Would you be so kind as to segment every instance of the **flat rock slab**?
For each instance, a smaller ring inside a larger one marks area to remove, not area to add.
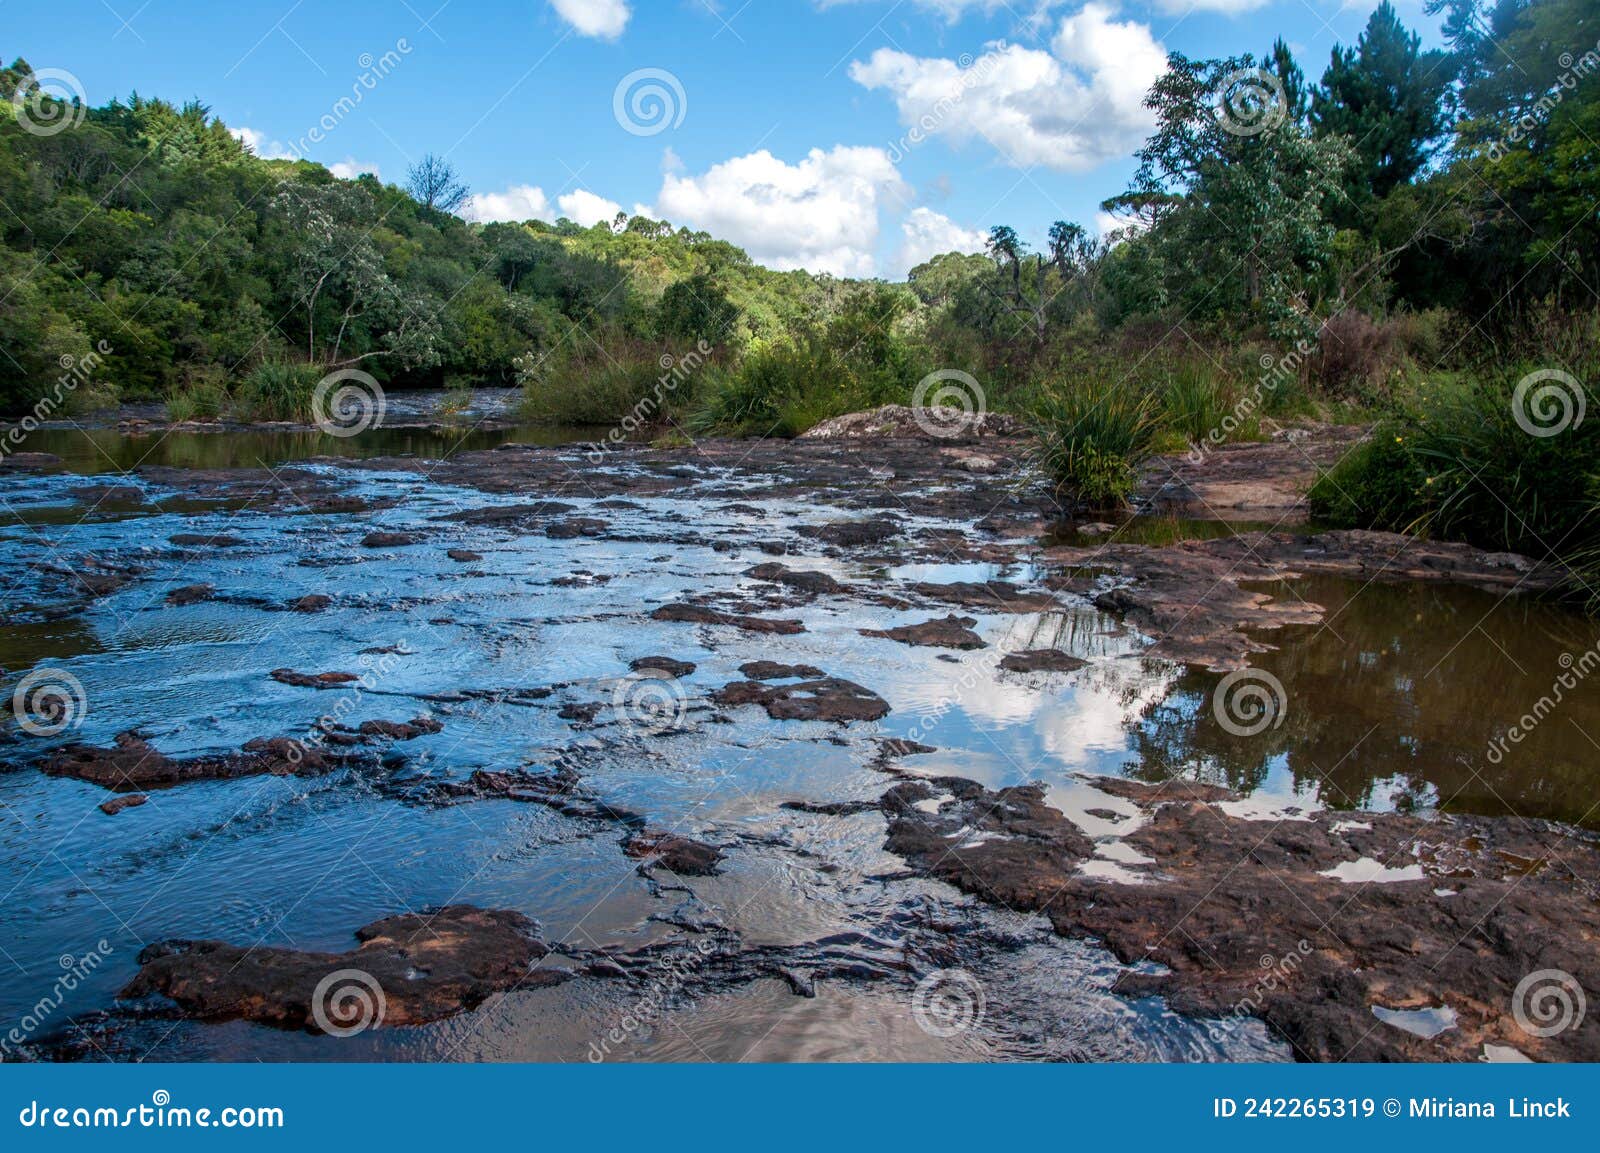
[[[832,576],[824,572],[792,569],[780,563],[768,562],[746,569],[744,575],[762,581],[777,583],[805,592],[821,594],[841,592],[844,586]]]
[[[128,1000],[158,994],[174,1002],[184,1017],[209,1021],[246,1020],[279,1028],[341,1034],[369,1028],[414,1025],[444,1019],[476,1007],[496,991],[557,985],[570,975],[561,969],[535,967],[550,951],[537,937],[537,925],[518,912],[456,905],[424,913],[408,913],[383,919],[355,931],[358,947],[341,955],[270,947],[244,947],[216,940],[171,940],[147,947],[138,957],[142,968],[120,995]]]
[[[889,822],[888,847],[918,870],[989,902],[1046,915],[1059,935],[1100,940],[1124,963],[1155,962],[1163,972],[1127,972],[1114,990],[1128,996],[1162,995],[1178,1013],[1214,1020],[1224,1030],[1245,1015],[1263,1020],[1304,1060],[1480,1060],[1485,1044],[1505,1045],[1538,1060],[1600,1059],[1600,1023],[1592,1019],[1549,1037],[1535,1036],[1516,1020],[1517,988],[1531,973],[1557,969],[1591,990],[1600,982],[1600,852],[1594,839],[1556,825],[1514,818],[1418,817],[1394,813],[1316,813],[1305,819],[1247,820],[1226,811],[1236,793],[1178,780],[1159,785],[1095,778],[1095,787],[1134,803],[1145,819],[1121,841],[1149,862],[1118,881],[1084,868],[1096,846],[1075,823],[1045,803],[1042,785],[992,791],[958,777],[899,783],[882,800]],[[1444,1005],[1455,1011],[1456,1025],[1430,1039],[1380,1021],[1372,1008],[1404,1010]],[[924,811],[936,788],[949,796],[934,813]]]
[[[635,672],[656,672],[675,678],[687,676],[693,673],[697,666],[692,662],[680,660],[665,656],[656,655],[637,658],[630,663],[630,669]]]
[[[1198,519],[1288,523],[1303,522],[1309,513],[1306,494],[1320,473],[1336,465],[1369,431],[1365,426],[1314,424],[1281,430],[1272,441],[1202,446],[1197,451],[1154,458],[1142,471],[1137,503],[1154,511]]]

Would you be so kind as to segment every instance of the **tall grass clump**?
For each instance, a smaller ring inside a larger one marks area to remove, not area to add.
[[[1096,510],[1110,510],[1125,504],[1137,486],[1139,466],[1154,452],[1160,431],[1156,402],[1148,392],[1109,380],[1090,380],[1069,385],[1041,386],[1028,415],[1038,439],[1037,462],[1063,501]]]
[[[699,385],[698,377],[709,369],[709,364],[665,358],[661,349],[642,341],[608,340],[604,351],[591,346],[583,350],[569,345],[554,351],[517,359],[517,376],[523,390],[521,410],[526,418],[537,423],[602,426],[625,423],[631,428],[652,428],[666,423],[676,414],[688,408]]]
[[[1168,374],[1161,391],[1161,418],[1164,425],[1188,443],[1195,444],[1219,437],[1225,420],[1232,415],[1228,391],[1209,364],[1190,362],[1178,366]]]
[[[236,411],[242,419],[264,421],[288,421],[310,419],[313,393],[324,373],[315,366],[288,362],[264,362],[253,369],[242,381],[233,398]]]
[[[702,401],[691,422],[697,432],[739,435],[796,435],[822,420],[864,406],[850,375],[829,348],[814,340],[787,342],[756,342],[735,369],[712,374]]]

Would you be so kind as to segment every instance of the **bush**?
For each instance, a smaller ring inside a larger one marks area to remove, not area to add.
[[[1036,451],[1038,464],[1054,484],[1059,499],[1096,510],[1107,510],[1123,505],[1136,489],[1139,465],[1153,452],[1159,429],[1155,414],[1156,404],[1147,392],[1107,378],[1075,384],[1045,387],[1035,402],[1030,417],[1039,441]]]
[[[267,362],[259,365],[244,378],[234,398],[235,409],[241,419],[263,421],[289,421],[310,419],[313,392],[324,374],[317,366],[285,362]]]
[[[527,418],[538,423],[603,426],[624,425],[629,431],[661,425],[691,404],[701,375],[709,370],[710,365],[686,356],[680,361],[667,360],[661,350],[644,342],[615,339],[607,342],[605,352],[592,348],[580,351],[568,346],[549,354],[524,356],[517,361],[518,379],[523,388],[522,411]]]
[[[1516,385],[1531,369],[1527,366],[1498,373],[1493,380],[1451,379],[1427,387],[1381,422],[1371,441],[1318,481],[1311,493],[1312,514],[1331,523],[1367,528],[1425,531],[1438,538],[1463,540],[1484,548],[1522,552],[1541,560],[1577,557],[1600,544],[1600,422],[1585,421],[1549,435],[1533,435],[1517,421]],[[1527,397],[1521,407],[1527,422]]]
[[[797,435],[821,420],[863,407],[848,374],[842,370],[835,356],[815,342],[803,341],[796,343],[757,343],[734,371],[712,374],[703,405],[691,420],[696,430],[741,435]]]
[[[167,420],[174,422],[201,420],[215,420],[221,417],[228,404],[228,389],[226,380],[221,371],[208,368],[190,373],[185,381],[172,389],[166,398],[165,409]]]

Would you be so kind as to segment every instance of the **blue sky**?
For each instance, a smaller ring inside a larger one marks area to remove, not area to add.
[[[1125,187],[1145,124],[1138,98],[1169,49],[1197,56],[1261,53],[1282,34],[1312,80],[1321,75],[1334,42],[1353,43],[1378,0],[1065,0],[477,0],[387,0],[179,3],[174,0],[87,0],[46,5],[0,0],[0,54],[71,72],[91,104],[131,93],[202,100],[265,155],[303,153],[344,173],[367,169],[393,182],[426,150],[446,155],[477,195],[469,212],[481,219],[570,216],[586,223],[613,209],[642,210],[734,240],[772,266],[897,277],[930,252],[973,246],[990,225],[1006,222],[1036,241],[1055,218],[1096,225],[1099,201]],[[1437,22],[1423,15],[1420,0],[1399,0],[1402,18],[1435,44]]]

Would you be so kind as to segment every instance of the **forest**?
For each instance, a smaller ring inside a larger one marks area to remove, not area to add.
[[[1319,70],[1279,40],[1258,54],[1195,60],[1176,53],[1146,100],[1155,122],[1130,188],[1104,204],[1121,226],[1100,236],[1076,221],[997,223],[984,253],[944,253],[893,283],[768,270],[717,237],[639,215],[584,227],[570,221],[475,224],[458,215],[468,192],[448,163],[429,157],[400,184],[337,178],[316,162],[260,159],[204,105],[133,95],[96,108],[52,107],[21,58],[0,77],[0,345],[0,412],[22,414],[60,390],[61,366],[95,357],[94,380],[64,399],[77,408],[134,400],[164,401],[171,420],[302,420],[315,382],[330,371],[357,366],[390,388],[520,384],[530,419],[610,426],[645,403],[653,436],[796,435],[826,417],[908,399],[931,371],[959,370],[979,382],[984,406],[1025,416],[1039,430],[1039,461],[1065,502],[1103,508],[1125,500],[1147,455],[1263,436],[1277,422],[1299,418],[1373,423],[1373,435],[1313,490],[1315,512],[1329,523],[1406,529],[1588,565],[1599,551],[1600,445],[1582,392],[1600,364],[1596,256],[1600,251],[1600,5],[1593,0],[1428,0],[1446,47],[1426,50],[1388,2]],[[698,350],[695,368],[662,392],[663,358]],[[27,117],[67,118],[70,131],[29,132]]]

